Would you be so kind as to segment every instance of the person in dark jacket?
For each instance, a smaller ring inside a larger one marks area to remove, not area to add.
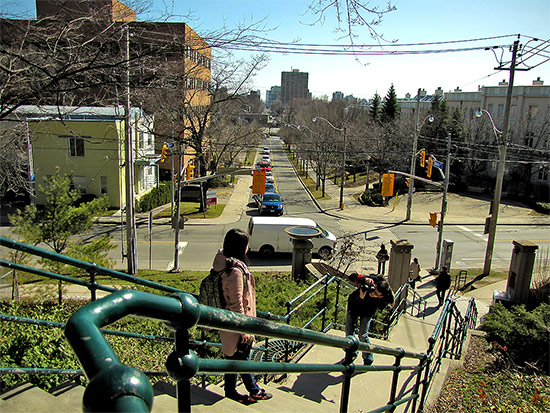
[[[390,258],[388,253],[384,244],[382,243],[379,250],[376,255],[376,258],[378,262],[378,274],[384,275],[385,271],[385,267],[386,263],[389,259]]]
[[[436,279],[436,294],[439,302],[438,306],[442,306],[444,302],[445,298],[446,292],[450,287],[451,281],[450,275],[448,271],[448,266],[444,265],[438,275]]]
[[[393,293],[387,281],[383,276],[372,274],[369,276],[360,275],[356,273],[352,273],[349,278],[358,288],[348,296],[348,301],[345,331],[346,335],[354,335],[358,326],[359,328],[359,340],[371,344],[368,335],[371,320],[377,309],[381,309],[393,303],[394,299]],[[362,357],[365,365],[371,365],[374,360],[372,353],[367,352],[363,352]]]

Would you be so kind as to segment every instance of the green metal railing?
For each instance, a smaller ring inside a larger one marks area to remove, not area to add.
[[[354,373],[373,371],[393,371],[394,381],[385,410],[390,410],[401,404],[418,398],[419,380],[411,394],[401,398],[397,398],[397,381],[400,371],[415,371],[418,378],[427,361],[427,354],[362,343],[354,335],[344,338],[260,319],[202,305],[192,295],[179,293],[171,298],[133,290],[122,290],[87,305],[76,312],[67,323],[65,334],[90,381],[82,400],[87,411],[121,411],[125,409],[148,412],[152,405],[152,387],[143,373],[132,367],[123,365],[100,331],[101,327],[116,321],[128,315],[136,315],[158,319],[169,323],[176,331],[175,351],[167,358],[166,367],[172,378],[177,379],[178,411],[191,411],[190,388],[190,379],[199,373],[241,372],[268,373],[321,373],[339,372],[344,375],[341,397],[340,411],[347,411],[351,379]],[[266,336],[344,349],[346,355],[343,364],[306,364],[219,360],[199,358],[188,346],[189,329],[198,326]],[[357,351],[366,351],[394,356],[396,362],[391,366],[356,366],[353,362]],[[416,365],[402,365],[404,359],[416,360]]]
[[[5,246],[86,269],[91,275],[91,282],[87,282],[66,277],[65,281],[77,281],[92,291],[92,301],[73,315],[65,327],[65,334],[76,354],[89,381],[83,401],[87,411],[149,411],[152,404],[152,387],[144,372],[123,364],[105,339],[104,334],[111,334],[112,330],[104,330],[103,327],[129,315],[143,316],[163,321],[174,329],[175,350],[166,361],[167,372],[177,381],[178,411],[191,411],[191,378],[198,375],[248,372],[271,374],[296,373],[342,373],[343,377],[339,411],[347,411],[352,376],[356,374],[377,371],[392,371],[393,377],[387,404],[371,411],[392,411],[398,406],[408,402],[411,411],[422,411],[434,375],[439,371],[442,359],[459,357],[469,328],[473,327],[477,319],[476,301],[471,300],[464,318],[459,312],[453,299],[447,299],[433,333],[426,353],[409,352],[402,349],[367,344],[359,341],[356,336],[340,337],[324,333],[328,286],[335,283],[337,289],[334,320],[337,320],[339,295],[342,287],[341,279],[327,275],[290,302],[287,317],[264,313],[267,318],[284,322],[282,324],[264,319],[248,317],[228,311],[205,306],[198,303],[194,295],[132,276],[0,237],[0,245]],[[202,358],[193,349],[207,343],[190,340],[189,328],[201,327],[259,335],[267,338],[264,350],[268,352],[267,340],[273,339],[344,349],[346,358],[337,364],[313,364],[264,361],[233,361]],[[324,292],[325,308],[313,317],[323,316],[322,333],[285,324],[297,308],[301,308],[315,296]],[[104,274],[174,294],[167,296],[133,290],[118,290],[97,284],[94,274]],[[386,366],[358,366],[353,362],[359,351],[365,351],[393,356],[395,364]],[[416,378],[413,388],[403,395],[396,390],[399,376],[402,371],[411,371]],[[63,276],[0,260],[0,265],[59,279]],[[37,374],[56,374],[60,369],[16,369]],[[6,319],[14,316],[1,316],[2,321],[26,322],[40,324],[39,320]],[[96,301],[95,292],[98,288],[112,293],[108,296]],[[395,322],[403,311],[396,305],[391,319]],[[67,370],[65,374],[77,374],[80,370]],[[404,292],[397,295],[407,297]]]

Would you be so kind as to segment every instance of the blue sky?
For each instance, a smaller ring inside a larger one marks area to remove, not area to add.
[[[459,87],[465,91],[477,90],[478,85],[495,85],[509,76],[507,71],[495,72],[496,60],[492,51],[479,50],[465,52],[392,56],[363,56],[356,60],[353,56],[290,55],[270,54],[270,62],[253,80],[253,89],[259,89],[265,99],[265,90],[280,83],[281,72],[296,69],[309,73],[309,87],[314,96],[331,95],[336,90],[362,98],[370,98],[377,92],[384,96],[393,82],[399,98],[410,92],[414,96],[419,86],[430,93],[440,86],[445,92]],[[528,36],[550,40],[550,0],[447,0],[395,0],[396,11],[386,15],[378,29],[389,40],[396,40],[400,43],[418,43],[448,41],[489,37],[521,33],[521,44],[527,44]],[[303,43],[328,44],[349,44],[349,39],[341,39],[342,34],[335,33],[336,21],[333,14],[322,23],[314,24],[316,17],[306,12],[309,0],[154,0],[149,15],[138,16],[138,19],[159,19],[163,11],[168,10],[173,16],[171,20],[185,22],[199,33],[222,27],[224,23],[228,27],[265,19],[265,25],[273,29],[266,37],[283,42],[297,40]],[[516,73],[515,85],[531,84],[538,76],[550,85],[550,61],[528,71]],[[437,48],[472,46],[489,46],[513,43],[514,37],[476,43],[431,46]],[[365,30],[358,30],[357,44],[374,44]],[[17,0],[18,7],[34,10],[34,0]],[[0,7],[4,7],[14,0],[0,0]],[[371,4],[385,5],[385,0],[371,0]],[[529,62],[536,65],[545,59],[533,58]],[[504,59],[509,60],[511,55],[506,48]],[[550,58],[550,46],[545,53]]]

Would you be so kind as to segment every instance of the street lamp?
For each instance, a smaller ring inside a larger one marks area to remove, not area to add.
[[[406,215],[405,221],[410,220],[411,215],[411,211],[413,199],[414,183],[415,169],[416,165],[417,147],[419,133],[423,126],[426,121],[433,122],[435,118],[432,114],[425,117],[419,127],[418,122],[418,117],[419,113],[418,102],[417,100],[417,122],[415,128],[415,132],[413,140],[412,157],[411,156],[410,177],[408,195]],[[418,97],[420,94],[420,89],[418,92]]]
[[[344,191],[345,169],[346,155],[346,127],[342,128],[339,128],[333,125],[330,121],[323,117],[317,116],[318,117],[313,117],[312,122],[316,122],[318,118],[323,120],[327,123],[334,129],[343,132],[343,138],[344,148],[342,158],[341,180],[340,185],[340,200],[339,202],[340,206],[340,210],[344,209],[343,193]]]
[[[487,115],[491,122],[492,128],[499,147],[499,160],[496,180],[494,197],[490,213],[489,220],[488,237],[483,274],[489,274],[491,266],[495,239],[497,222],[501,197],[503,180],[505,168],[507,146],[505,141],[503,138],[503,132],[498,129],[490,113],[486,109],[479,108],[476,112],[476,117],[481,118],[484,112]]]

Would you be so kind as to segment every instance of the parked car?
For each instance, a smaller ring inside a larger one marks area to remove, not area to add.
[[[265,192],[273,192],[277,193],[277,191],[274,183],[265,182]]]
[[[262,160],[262,162],[266,162],[271,163],[271,157],[270,159],[269,155],[263,155]]]
[[[269,147],[265,146],[262,149],[262,154],[270,155],[268,154],[270,154],[270,150]]]
[[[259,212],[261,214],[270,214],[283,215],[283,201],[281,197],[278,193],[271,192],[267,192],[258,196],[257,201]]]
[[[273,174],[271,171],[271,169],[270,167],[268,172],[266,169],[266,178],[265,176],[266,183],[273,183],[275,182]]]

